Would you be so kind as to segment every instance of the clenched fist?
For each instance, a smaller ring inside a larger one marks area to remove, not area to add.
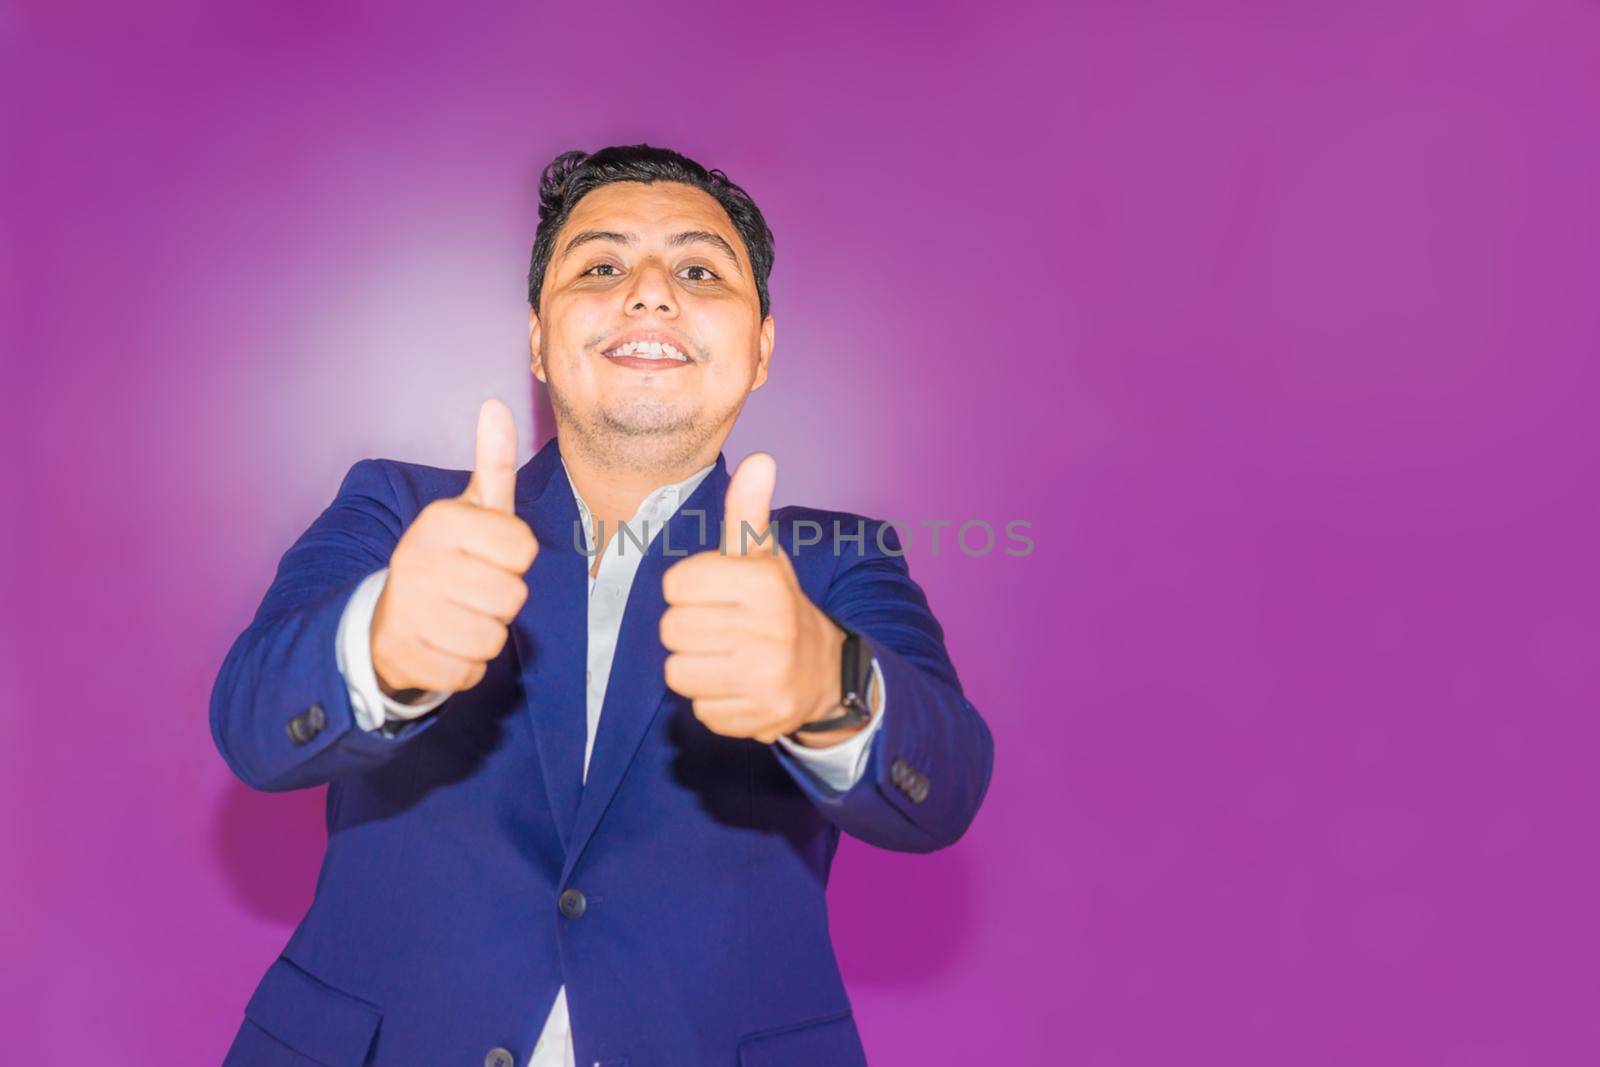
[[[458,497],[439,500],[424,507],[402,536],[391,556],[387,580],[375,607],[371,632],[372,659],[380,686],[393,698],[408,689],[458,692],[477,685],[508,639],[508,627],[528,597],[525,575],[537,555],[538,543],[530,527],[513,512],[516,436],[512,413],[501,401],[490,399],[481,406],[478,420],[474,469],[466,490]]]
[[[724,519],[726,555],[714,550],[692,554],[669,568],[663,576],[663,594],[668,605],[660,621],[660,637],[669,654],[664,667],[667,686],[692,700],[695,716],[714,733],[771,743],[806,723],[831,717],[838,706],[844,633],[806,596],[769,522],[777,469],[771,457],[759,452],[746,457],[734,474],[727,489]],[[801,743],[818,747],[833,744],[863,728],[865,724],[836,731],[800,735]]]

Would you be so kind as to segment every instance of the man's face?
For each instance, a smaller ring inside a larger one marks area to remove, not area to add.
[[[721,446],[749,393],[765,382],[775,332],[771,316],[761,318],[753,271],[742,241],[722,207],[709,194],[678,182],[616,182],[599,187],[581,199],[556,237],[540,297],[542,315],[529,311],[533,374],[548,386],[560,431],[582,437],[587,446],[609,459],[650,467],[680,464]],[[635,338],[663,346],[632,351],[618,347]]]

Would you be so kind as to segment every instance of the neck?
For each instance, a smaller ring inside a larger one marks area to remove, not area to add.
[[[697,448],[666,448],[659,451],[644,451],[644,455],[627,455],[611,449],[594,449],[579,435],[560,434],[561,456],[574,487],[596,519],[605,519],[608,534],[622,522],[631,519],[646,496],[660,487],[682,481],[715,461],[722,444],[721,439],[706,442]]]

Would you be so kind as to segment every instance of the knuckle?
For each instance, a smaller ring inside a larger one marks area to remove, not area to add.
[[[531,567],[537,556],[539,549],[538,541],[528,524],[520,519],[515,519],[518,529],[516,551],[520,570],[525,571]]]
[[[385,657],[379,657],[375,652],[374,657],[374,672],[380,677],[396,688],[409,688],[406,683],[410,680],[411,676],[404,668]]]
[[[682,562],[667,569],[663,574],[662,585],[664,599],[670,604],[678,602],[681,598]]]
[[[412,688],[435,689],[444,688],[447,679],[442,678],[432,663],[419,658],[413,669],[396,671],[389,678],[390,684],[396,688]]]
[[[669,576],[676,596],[682,598],[690,595],[707,581],[709,574],[713,573],[711,566],[718,559],[714,554],[700,553],[682,559],[668,569],[664,576],[664,586]]]
[[[434,501],[424,507],[419,513],[411,528],[419,538],[430,538],[436,536],[445,536],[456,524],[462,509],[460,502],[452,499]]]
[[[421,508],[406,531],[408,535],[420,530],[425,530],[439,521],[442,512],[447,506],[444,501],[433,501]]]
[[[397,572],[411,565],[415,555],[418,540],[417,525],[413,524],[402,536],[391,553],[389,564],[392,572]],[[393,575],[389,584],[393,584]]]
[[[514,580],[510,584],[507,594],[508,614],[513,617],[519,612],[528,599],[529,593],[529,588],[526,582],[521,580]]]

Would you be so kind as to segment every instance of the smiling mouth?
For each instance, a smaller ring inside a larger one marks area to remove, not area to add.
[[[612,359],[625,359],[642,362],[679,363],[689,362],[688,355],[669,342],[649,341],[630,341],[606,350],[602,355]]]
[[[601,353],[612,364],[638,371],[651,372],[663,372],[687,366],[694,362],[687,354],[669,341],[629,341],[612,347]]]

